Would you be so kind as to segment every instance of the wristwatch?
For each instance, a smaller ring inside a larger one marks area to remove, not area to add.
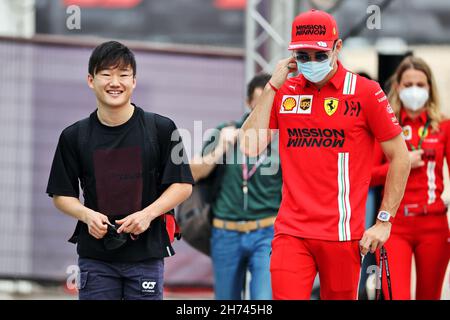
[[[377,219],[383,222],[388,222],[393,223],[394,218],[389,212],[381,210],[381,212],[380,210],[377,216]]]

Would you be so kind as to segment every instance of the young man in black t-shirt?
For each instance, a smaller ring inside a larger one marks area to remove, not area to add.
[[[163,287],[163,258],[174,254],[166,227],[165,214],[190,196],[192,189],[193,179],[182,147],[179,153],[171,150],[182,143],[173,121],[157,114],[145,113],[142,109],[131,103],[131,96],[136,85],[136,62],[133,54],[125,45],[112,41],[101,44],[93,51],[89,63],[88,85],[94,91],[98,108],[87,119],[81,120],[63,130],[54,157],[47,189],[47,193],[52,196],[55,206],[63,212],[79,220],[71,242],[77,243],[78,261],[80,269],[79,299],[162,299]],[[79,200],[79,183],[83,192],[84,206]]]

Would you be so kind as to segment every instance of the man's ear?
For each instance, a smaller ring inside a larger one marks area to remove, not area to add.
[[[338,53],[339,53],[343,46],[343,42],[342,39],[338,39],[335,46],[337,54]]]
[[[92,89],[94,88],[93,81],[94,81],[94,77],[90,74],[88,74],[87,81],[88,86]]]

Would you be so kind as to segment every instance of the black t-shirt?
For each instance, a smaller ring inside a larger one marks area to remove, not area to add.
[[[157,131],[154,141],[158,140],[158,146],[147,143],[148,135],[143,109],[136,107],[130,120],[120,126],[110,127],[104,125],[99,121],[96,111],[91,114],[88,121],[87,132],[83,133],[85,138],[81,139],[79,131],[80,121],[64,129],[59,139],[53,162],[46,192],[50,195],[69,196],[79,198],[79,183],[83,192],[85,206],[106,215],[112,223],[146,207],[156,200],[167,187],[174,183],[186,183],[193,184],[193,180],[180,137],[175,133],[176,140],[171,138],[176,128],[174,122],[168,118],[155,114],[155,123]],[[98,240],[91,236],[85,223],[78,222],[74,237],[77,243],[77,251],[80,257],[91,258],[107,261],[122,262],[142,261],[151,258],[162,258],[174,254],[165,226],[163,216],[153,220],[148,229],[135,240],[128,239],[126,245],[114,250],[107,250],[102,239]],[[183,161],[171,158],[172,149],[177,150]]]

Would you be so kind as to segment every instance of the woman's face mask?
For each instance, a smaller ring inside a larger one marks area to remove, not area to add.
[[[402,101],[404,107],[412,111],[416,111],[424,107],[429,98],[429,93],[428,89],[416,86],[412,86],[405,88],[401,89],[399,93],[400,100]]]
[[[426,73],[422,71],[412,68],[410,68],[404,71],[399,82],[399,89],[398,94],[403,106],[407,109],[413,111],[419,110],[425,106],[429,98],[429,94],[430,86]]]

